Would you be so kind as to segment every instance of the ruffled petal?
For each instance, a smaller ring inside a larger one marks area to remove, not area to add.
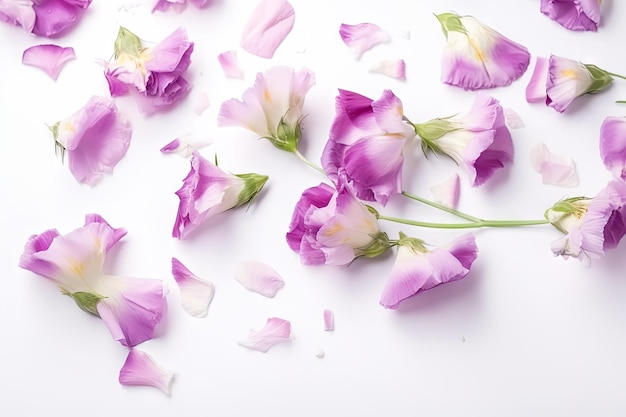
[[[362,23],[353,25],[342,23],[339,30],[339,33],[344,43],[354,52],[357,59],[359,59],[364,52],[379,44],[387,42],[391,39],[390,34],[373,23]]]
[[[596,31],[600,20],[600,6],[601,0],[541,0],[541,12],[567,29],[577,31]]]
[[[243,49],[255,55],[265,58],[272,58],[276,50],[292,29],[295,19],[295,11],[289,2],[284,0],[262,0],[257,6],[250,17],[244,29],[240,44]]]
[[[284,286],[284,281],[276,271],[271,267],[263,262],[252,260],[248,260],[239,265],[235,273],[235,279],[243,285],[247,290],[253,291],[270,298],[274,297],[279,289]]]
[[[603,162],[606,168],[611,171],[614,177],[622,181],[626,181],[626,118],[622,117],[607,117],[602,123],[600,131],[600,154]]]
[[[0,1],[0,20],[23,28],[28,32],[32,32],[36,18],[36,14],[31,0],[25,0],[21,1],[15,2]]]
[[[119,372],[119,383],[128,386],[148,386],[156,388],[169,395],[170,393],[170,386],[174,376],[173,372],[157,364],[151,356],[144,352],[137,349],[130,349],[126,360]]]
[[[247,338],[247,339],[237,342],[242,346],[247,348],[265,353],[272,347],[275,345],[289,340],[291,332],[291,324],[289,321],[279,318],[273,317],[268,319],[264,327],[257,331],[251,329]]]
[[[22,63],[26,65],[34,66],[42,70],[49,75],[52,79],[56,81],[64,65],[69,61],[75,59],[75,53],[73,47],[61,47],[57,45],[49,44],[43,44],[30,47],[24,51],[22,58]]]
[[[564,187],[576,187],[579,183],[574,162],[572,159],[556,155],[550,152],[545,144],[538,144],[531,149],[531,161],[535,170],[542,175],[542,180],[544,184],[549,184]]]
[[[176,258],[172,258],[172,273],[175,280],[178,285],[180,292],[180,299],[183,309],[189,314],[194,317],[203,317],[207,315],[209,306],[214,296],[214,285],[209,281],[201,279],[195,275],[188,269]]]

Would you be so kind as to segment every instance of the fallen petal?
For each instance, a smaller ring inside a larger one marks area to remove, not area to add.
[[[549,184],[564,187],[576,187],[579,183],[574,162],[571,158],[564,157],[553,154],[548,149],[545,144],[541,143],[534,146],[531,151],[531,162],[535,170],[542,175],[542,180],[544,184]]]
[[[278,290],[284,286],[284,282],[277,272],[269,266],[259,261],[250,260],[242,263],[237,270],[234,278],[249,290],[256,292],[270,298],[275,296]]]
[[[525,125],[523,121],[519,115],[513,110],[509,108],[504,108],[503,111],[505,119],[505,124],[511,129],[523,128]]]
[[[22,62],[24,65],[28,65],[36,67],[42,70],[49,75],[52,79],[56,81],[64,65],[69,61],[75,59],[75,53],[73,47],[63,47],[51,44],[43,44],[41,45],[36,45],[26,49],[23,53]]]
[[[240,44],[243,49],[255,55],[265,58],[272,58],[275,51],[292,29],[295,19],[295,12],[292,6],[288,1],[282,0],[262,0],[253,12],[248,21],[244,29]]]
[[[210,107],[210,102],[207,91],[202,91],[204,92],[199,93],[196,98],[196,103],[194,108],[194,112],[198,115],[201,115],[204,111]]]
[[[599,145],[601,158],[606,168],[611,171],[614,177],[622,181],[626,181],[626,118],[622,117],[606,117],[602,124],[600,131],[600,143]]]
[[[334,314],[331,310],[325,309],[323,313],[324,321],[324,330],[326,331],[330,331],[334,330]]]
[[[160,149],[160,152],[167,154],[168,153],[175,153],[179,155],[184,158],[189,158],[193,153],[195,151],[211,144],[211,140],[199,141],[195,141],[192,134],[185,134],[179,138],[175,139]]]
[[[361,23],[355,25],[341,24],[339,32],[342,40],[348,47],[354,51],[357,59],[359,59],[364,52],[379,44],[390,41],[390,34],[376,25],[371,23]]]
[[[149,386],[157,388],[167,394],[170,395],[170,386],[173,379],[174,373],[169,370],[164,368],[157,364],[151,356],[144,352],[136,349],[130,349],[127,358],[120,371],[119,376],[119,380],[120,384],[128,386]]]
[[[526,99],[528,103],[545,102],[547,96],[546,87],[549,75],[549,59],[544,57],[537,57],[535,67],[529,83],[526,89]]]
[[[178,285],[180,292],[180,299],[183,309],[189,314],[194,317],[203,317],[207,315],[209,306],[214,296],[214,287],[211,282],[201,279],[188,270],[177,258],[172,258],[172,273],[175,280]]]
[[[442,182],[430,188],[433,195],[433,200],[437,203],[453,208],[457,207],[460,194],[460,178],[458,174],[455,174]]]
[[[268,319],[264,328],[258,331],[250,330],[247,340],[237,342],[242,346],[247,348],[265,353],[272,347],[277,344],[289,340],[291,332],[291,325],[289,321],[274,317]]]
[[[370,72],[385,75],[395,79],[402,80],[406,80],[406,68],[405,61],[401,59],[396,60],[388,60],[382,61],[370,69]]]
[[[244,74],[238,62],[237,55],[236,51],[231,50],[222,53],[218,55],[218,60],[226,77],[233,78],[243,78]]]

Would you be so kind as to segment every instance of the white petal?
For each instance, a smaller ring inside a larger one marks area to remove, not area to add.
[[[194,111],[197,115],[201,115],[206,109],[210,107],[210,102],[207,91],[203,91],[196,96],[196,102],[194,107]]]
[[[404,60],[400,59],[395,60],[387,60],[379,62],[378,64],[369,69],[371,73],[377,73],[388,76],[395,79],[402,80],[406,80],[406,68]]]
[[[559,156],[554,154],[549,151],[545,144],[541,143],[534,146],[531,151],[531,162],[535,170],[542,175],[542,180],[544,184],[549,184],[564,187],[576,187],[579,183],[574,162],[571,158]]]
[[[390,34],[373,23],[361,23],[355,25],[345,24],[341,24],[339,31],[341,38],[348,47],[354,51],[357,59],[359,59],[364,52],[379,44],[390,41]]]
[[[199,278],[188,270],[178,259],[172,257],[172,273],[179,287],[181,304],[184,310],[193,317],[203,317],[207,315],[209,306],[214,296],[214,287],[212,283],[208,281]]]
[[[511,129],[523,128],[525,125],[523,121],[519,115],[515,111],[510,108],[504,108],[503,111],[505,119],[506,125]]]
[[[250,330],[247,340],[237,342],[242,346],[265,353],[272,347],[277,344],[289,340],[291,332],[291,325],[289,321],[274,317],[268,319],[264,328],[258,331]]]
[[[453,208],[457,207],[460,194],[460,179],[458,174],[455,174],[442,182],[430,188],[431,192],[432,192],[434,201],[440,204]]]
[[[226,77],[233,78],[244,78],[244,74],[238,62],[237,55],[236,51],[231,50],[222,53],[218,55],[218,60]]]
[[[207,146],[211,144],[211,139],[206,139],[202,141],[195,141],[192,134],[185,134],[179,138],[175,139],[160,149],[161,153],[175,153],[179,155],[184,158],[188,158],[192,155],[194,151]]]
[[[324,330],[326,331],[330,331],[334,330],[334,314],[331,310],[325,309],[323,313],[324,321]]]
[[[130,386],[151,386],[159,389],[169,395],[170,393],[170,387],[174,374],[172,371],[162,367],[154,361],[152,357],[144,352],[133,348],[130,350],[126,360],[119,373],[119,380],[120,384]]]
[[[284,282],[277,272],[269,266],[259,261],[249,260],[240,264],[235,274],[235,279],[248,289],[248,290],[256,292],[270,298],[275,296],[278,290],[284,286]]]

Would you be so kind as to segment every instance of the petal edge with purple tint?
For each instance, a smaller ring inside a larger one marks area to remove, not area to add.
[[[391,78],[403,81],[407,80],[406,79],[406,65],[404,60],[400,59],[393,60],[387,60],[381,61],[377,64],[370,68],[370,72],[385,75]]]
[[[244,74],[238,62],[237,56],[237,52],[233,50],[229,50],[219,54],[218,56],[218,60],[226,77],[233,78],[243,78]]]
[[[534,146],[531,151],[531,161],[535,170],[542,175],[542,180],[544,184],[554,185],[564,187],[576,187],[579,183],[574,161],[570,158],[560,156],[550,152],[546,145],[542,143]]]
[[[353,25],[342,23],[340,26],[339,33],[343,41],[355,54],[358,60],[364,52],[371,49],[375,46],[389,41],[391,37],[387,32],[375,24],[369,23],[361,23]]]
[[[270,348],[279,343],[287,341],[290,339],[291,331],[291,323],[288,321],[277,317],[273,317],[268,319],[263,329],[256,331],[251,329],[246,340],[240,341],[237,343],[244,347],[266,353]]]
[[[253,260],[249,260],[240,264],[235,274],[235,279],[243,285],[247,290],[253,291],[270,298],[274,297],[279,289],[284,286],[284,281],[276,271],[271,267],[263,262]]]
[[[262,0],[255,9],[244,27],[243,34],[239,45],[245,50],[255,55],[265,58],[272,58],[276,50],[290,32],[294,24],[295,18],[295,12],[291,4],[285,0]]]
[[[323,311],[324,325],[324,330],[327,331],[333,331],[334,329],[334,315],[333,311],[326,309]]]
[[[433,195],[433,198],[436,203],[442,204],[448,207],[455,208],[457,207],[460,195],[460,178],[458,174],[455,174],[442,182],[433,186],[430,189]]]
[[[26,49],[23,53],[22,60],[22,64],[36,67],[42,70],[54,80],[56,81],[64,65],[69,61],[75,59],[75,53],[73,47],[63,47],[52,44],[43,44],[41,45],[36,45]]]
[[[172,268],[172,274],[180,290],[180,299],[183,309],[190,315],[194,317],[203,317],[207,315],[209,306],[214,296],[214,285],[209,281],[201,279],[194,274],[176,258],[171,258]]]
[[[603,162],[606,168],[611,171],[614,177],[622,181],[626,181],[626,117],[606,117],[601,126],[600,137],[600,154]]]
[[[173,372],[159,365],[151,356],[144,352],[133,348],[129,350],[129,353],[119,373],[119,384],[129,386],[150,386],[158,389],[168,395],[170,394],[170,386],[174,376]]]

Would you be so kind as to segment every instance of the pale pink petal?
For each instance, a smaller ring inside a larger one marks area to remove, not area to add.
[[[248,21],[244,29],[240,44],[243,49],[255,55],[265,58],[272,58],[275,51],[292,29],[295,19],[295,12],[292,6],[288,1],[282,0],[262,0],[253,12]]]
[[[390,41],[390,34],[376,25],[371,23],[361,23],[355,25],[341,24],[339,32],[344,43],[355,52],[357,60],[359,59],[364,52],[379,44]]]
[[[244,74],[238,62],[237,56],[237,52],[233,50],[229,50],[222,53],[218,55],[218,60],[226,77],[233,78],[243,78]]]
[[[69,61],[75,59],[75,53],[73,47],[63,47],[51,44],[34,45],[23,52],[22,63],[26,65],[34,66],[42,70],[49,75],[52,79],[56,81],[64,65]]]
[[[287,341],[290,339],[291,329],[291,325],[289,321],[279,318],[273,317],[268,319],[263,329],[256,331],[251,329],[246,340],[238,342],[240,346],[266,353],[270,348],[279,343]]]
[[[199,278],[190,271],[176,258],[172,258],[172,273],[175,280],[178,285],[180,292],[180,299],[183,309],[189,314],[194,317],[203,317],[207,315],[209,306],[214,296],[214,287],[212,283],[206,280]]]
[[[531,151],[531,162],[535,170],[542,175],[542,180],[544,184],[549,184],[564,187],[576,187],[579,183],[574,162],[571,158],[564,157],[553,154],[548,149],[545,144],[540,143],[534,146]]]
[[[385,75],[392,78],[400,80],[406,80],[406,70],[405,61],[401,59],[397,59],[395,60],[388,60],[382,61],[377,64],[370,69],[370,72]]]
[[[284,286],[284,282],[277,272],[271,267],[259,261],[249,260],[240,264],[235,274],[235,279],[250,291],[256,292],[270,298],[275,296],[278,290]]]
[[[545,102],[547,95],[546,91],[549,74],[549,59],[544,57],[537,57],[535,67],[529,83],[526,89],[526,99],[528,103]]]
[[[160,149],[160,152],[167,154],[168,153],[175,153],[179,155],[184,158],[189,158],[193,153],[195,151],[211,144],[212,142],[209,138],[202,141],[198,141],[194,140],[194,136],[191,134],[186,134],[175,139]]]
[[[330,331],[334,330],[334,314],[331,310],[325,309],[323,313],[324,321],[324,330],[326,331]]]
[[[210,107],[210,102],[207,91],[202,91],[204,92],[199,93],[196,98],[196,102],[194,107],[194,111],[197,115],[201,115],[204,111]]]
[[[503,111],[506,125],[511,129],[523,128],[525,125],[523,121],[519,115],[515,111],[510,108],[504,108]]]
[[[170,393],[170,386],[174,376],[173,372],[159,365],[151,356],[144,352],[136,349],[130,349],[129,353],[125,362],[120,370],[119,377],[120,384],[128,386],[150,386],[158,389],[169,395]]]
[[[460,194],[460,179],[458,174],[454,174],[453,176],[434,186],[430,189],[433,195],[433,200],[437,203],[453,208],[457,207]]]

